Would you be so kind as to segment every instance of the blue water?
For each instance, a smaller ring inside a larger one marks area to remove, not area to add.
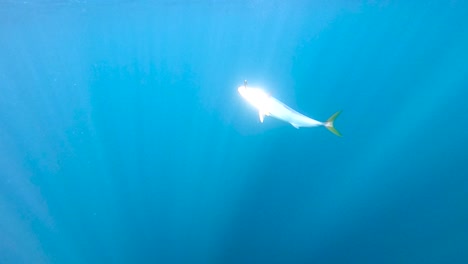
[[[0,1],[0,263],[468,263],[468,4],[464,1],[273,1],[252,0],[248,1],[171,0],[155,1],[4,1]],[[340,109],[344,111],[334,124],[344,135],[341,139],[322,128],[298,128],[268,117],[262,125],[256,112],[236,92],[245,79],[268,90],[272,95],[308,116],[323,121]]]

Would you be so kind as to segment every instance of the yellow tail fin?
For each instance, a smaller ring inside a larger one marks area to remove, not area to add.
[[[335,119],[339,116],[342,111],[338,111],[329,118],[324,124],[327,129],[334,134],[338,136],[342,137],[342,134],[334,127],[334,123]]]

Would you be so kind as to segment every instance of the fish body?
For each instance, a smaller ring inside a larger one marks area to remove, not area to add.
[[[334,128],[334,122],[335,120],[341,112],[340,110],[330,117],[327,121],[323,122],[313,119],[295,110],[273,97],[261,88],[249,87],[247,86],[247,82],[245,81],[243,86],[238,87],[238,92],[244,99],[258,110],[260,121],[263,123],[265,116],[270,116],[289,123],[296,128],[305,127],[309,127],[324,126],[333,133],[338,136],[342,136],[340,132]]]

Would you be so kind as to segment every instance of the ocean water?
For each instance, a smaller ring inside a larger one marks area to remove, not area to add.
[[[0,263],[468,263],[468,4],[464,1],[288,1],[238,0],[84,1],[77,0],[0,1]],[[298,128],[268,117],[260,124],[257,113],[236,92],[245,79],[269,91],[275,97],[308,116],[323,121],[339,110],[343,110],[335,125],[344,135],[341,139],[323,128]]]

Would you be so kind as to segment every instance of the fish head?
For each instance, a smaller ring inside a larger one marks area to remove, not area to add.
[[[238,89],[239,94],[243,97],[245,98],[246,96],[247,90],[246,92],[247,88],[244,86],[239,86]]]
[[[268,104],[270,97],[270,95],[260,88],[253,88],[244,86],[240,86],[238,89],[239,94],[247,101],[258,109],[263,110]]]

